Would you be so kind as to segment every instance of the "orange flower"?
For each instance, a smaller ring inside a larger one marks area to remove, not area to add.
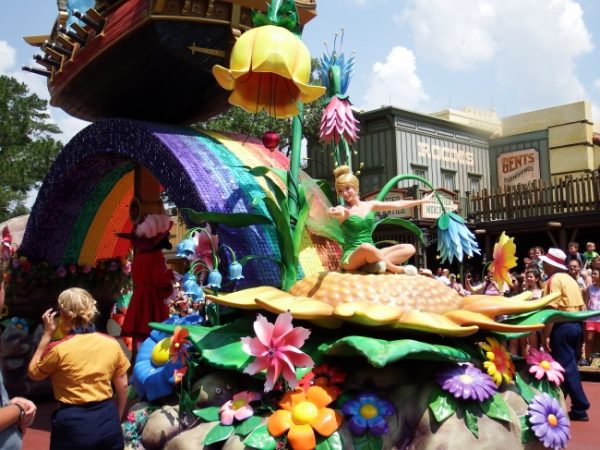
[[[276,411],[268,420],[267,425],[270,434],[276,438],[280,437],[287,432],[287,440],[293,450],[310,450],[316,448],[316,437],[314,431],[325,437],[329,436],[341,426],[342,416],[339,412],[327,407],[334,399],[321,386],[312,386],[308,390],[298,389],[286,393],[280,403],[281,409]]]
[[[514,238],[510,238],[503,231],[494,247],[493,258],[489,269],[501,292],[505,282],[510,286],[512,286],[511,278],[509,273],[510,269],[517,265],[517,259],[515,256],[516,250],[516,246],[514,243]]]
[[[508,383],[512,380],[515,374],[515,368],[509,353],[504,348],[495,338],[489,337],[487,339],[488,343],[482,343],[480,344],[485,353],[487,360],[483,364],[488,373],[493,379],[497,386],[500,386],[503,380]]]

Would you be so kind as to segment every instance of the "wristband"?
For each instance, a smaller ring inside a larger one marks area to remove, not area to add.
[[[21,422],[25,415],[25,410],[20,404],[16,403],[11,403],[15,406],[18,407],[19,411],[20,411],[19,416],[19,423]]]

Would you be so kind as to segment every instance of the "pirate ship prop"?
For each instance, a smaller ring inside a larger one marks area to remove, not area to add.
[[[110,117],[122,117],[166,123],[189,123],[204,120],[226,109],[228,93],[219,87],[210,69],[216,64],[223,64],[228,60],[231,47],[240,34],[252,27],[251,9],[265,11],[267,2],[260,0],[118,0],[89,2],[93,7],[84,11],[68,10],[65,1],[59,2],[59,15],[50,35],[25,37],[27,42],[42,49],[42,53],[34,56],[37,66],[24,69],[47,77],[52,106],[61,108],[72,116],[89,121]],[[309,0],[301,0],[296,3],[301,26],[316,16],[316,2]]]

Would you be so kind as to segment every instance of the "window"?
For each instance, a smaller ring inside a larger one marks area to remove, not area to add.
[[[456,190],[455,180],[456,176],[456,172],[452,171],[444,170],[441,171],[442,179],[442,187],[445,189],[455,192]]]
[[[472,193],[476,193],[480,191],[481,189],[481,176],[475,175],[469,175],[469,191]]]
[[[412,165],[411,167],[412,169],[412,173],[417,176],[424,178],[427,178],[427,167],[425,166]]]

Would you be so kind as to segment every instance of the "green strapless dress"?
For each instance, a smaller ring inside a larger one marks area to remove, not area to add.
[[[364,243],[374,244],[372,236],[375,214],[371,211],[365,218],[355,215],[351,215],[343,222],[339,224],[343,235],[342,254],[342,264],[346,264],[350,256],[358,246]]]

